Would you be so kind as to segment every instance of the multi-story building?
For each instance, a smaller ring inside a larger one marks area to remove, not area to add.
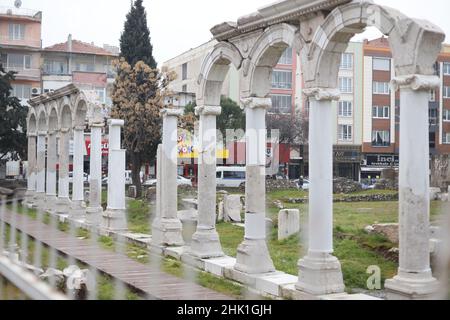
[[[61,88],[68,84],[73,83],[83,90],[90,90],[96,92],[100,102],[110,105],[112,100],[110,98],[115,75],[112,63],[118,56],[117,50],[108,45],[106,49],[94,45],[73,39],[70,34],[66,42],[53,45],[43,49],[42,73],[43,91],[48,92]]]
[[[41,32],[42,12],[20,8],[10,8],[0,7],[0,59],[6,71],[16,71],[15,79],[12,83],[13,95],[21,99],[23,104],[34,95],[41,94],[41,72],[40,68],[41,54]]]

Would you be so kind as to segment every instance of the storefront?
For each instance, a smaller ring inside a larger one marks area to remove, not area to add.
[[[347,178],[356,181],[360,181],[361,163],[362,155],[361,151],[361,147],[357,146],[334,146],[333,150],[334,154],[334,176],[336,177]]]
[[[384,169],[399,169],[399,156],[394,154],[368,154],[364,156],[363,164],[361,170],[361,179],[377,179],[381,178],[381,175]]]

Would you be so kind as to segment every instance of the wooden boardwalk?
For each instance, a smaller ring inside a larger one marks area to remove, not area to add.
[[[104,249],[92,241],[82,240],[63,232],[49,226],[40,221],[35,220],[23,214],[16,214],[15,218],[11,212],[7,210],[4,214],[3,220],[9,225],[14,224],[16,229],[22,232],[67,256],[71,257],[88,265],[148,295],[149,299],[166,300],[229,300],[234,298],[201,286],[193,282],[170,275],[161,270],[159,266],[153,266],[150,264],[143,264],[135,261],[123,254]]]

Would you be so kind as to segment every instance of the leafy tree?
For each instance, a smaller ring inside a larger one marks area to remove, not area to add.
[[[129,64],[133,67],[137,62],[142,61],[152,68],[156,68],[157,64],[153,56],[153,48],[151,42],[149,29],[147,23],[146,11],[143,5],[143,0],[136,0],[132,5],[129,13],[127,14],[123,32],[120,39],[120,44],[121,54]]]
[[[308,143],[308,136],[309,124],[308,117],[301,111],[297,111],[294,115],[290,114],[276,113],[268,113],[266,118],[267,128],[269,135],[271,130],[279,130],[279,135],[280,143],[295,145],[304,145]]]
[[[125,123],[123,134],[124,145],[127,150],[128,156],[132,165],[132,174],[133,184],[136,185],[138,198],[142,195],[142,186],[140,178],[140,169],[144,163],[154,161],[156,154],[158,145],[161,140],[161,123],[160,112],[164,105],[165,91],[169,83],[173,78],[173,74],[163,74],[157,69],[153,69],[141,61],[132,66],[122,58],[120,61],[116,61],[117,71],[117,75],[112,94],[113,107],[111,111],[111,118],[124,119]]]
[[[0,161],[24,159],[26,158],[27,149],[26,120],[28,110],[27,107],[21,105],[19,99],[11,96],[11,83],[15,78],[15,72],[6,72],[0,62],[0,145]]]

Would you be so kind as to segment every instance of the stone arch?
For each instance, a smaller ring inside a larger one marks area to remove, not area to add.
[[[59,126],[58,108],[56,103],[52,102],[49,107],[48,110],[48,128],[50,131],[54,131],[58,130]]]
[[[276,65],[286,48],[293,47],[298,51],[301,46],[300,38],[298,34],[298,28],[288,24],[285,23],[272,26],[268,28],[261,34],[252,48],[248,58],[244,62],[242,73],[242,78],[241,93],[243,98],[252,96],[261,97],[267,97],[270,93],[273,69]]]
[[[198,81],[199,87],[197,95],[197,105],[219,106],[223,82],[228,73],[231,63],[236,69],[240,69],[243,60],[242,56],[238,49],[233,45],[227,42],[221,42],[216,45],[211,53],[207,55],[202,64],[200,75]]]
[[[79,93],[76,98],[74,105],[73,114],[72,119],[73,117],[73,127],[83,127],[85,126],[86,118],[88,111],[88,100],[84,94],[83,93]]]
[[[366,27],[374,26],[387,36],[393,53],[396,75],[408,75],[417,74],[430,75],[434,74],[433,66],[441,48],[441,43],[445,40],[445,35],[441,29],[430,22],[409,18],[397,10],[365,1],[355,2],[357,1],[335,8],[318,28],[308,49],[304,51],[303,59],[305,84],[306,88],[320,87],[325,88],[338,88],[338,74],[341,56],[346,49],[350,40],[355,34],[362,33]]]
[[[60,129],[71,129],[73,124],[72,121],[72,110],[71,106],[70,101],[67,97],[64,97],[60,102],[60,113],[59,117],[60,117],[59,121]]]
[[[42,105],[37,108],[38,119],[37,124],[37,130],[40,132],[47,132],[48,128],[47,112],[44,106]]]
[[[27,116],[27,130],[28,134],[37,134],[38,125],[36,113],[34,108],[31,107]]]

